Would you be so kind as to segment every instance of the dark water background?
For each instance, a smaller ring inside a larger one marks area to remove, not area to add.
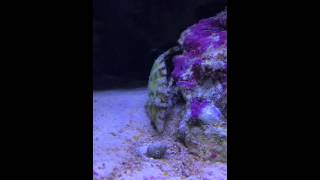
[[[226,0],[94,0],[94,51],[93,49],[94,57],[93,63],[94,90],[101,90],[113,88],[126,87],[142,86],[146,85],[149,73],[154,60],[158,56],[164,51],[176,44],[180,34],[187,27],[195,23],[200,19],[210,17],[223,10],[226,4]]]

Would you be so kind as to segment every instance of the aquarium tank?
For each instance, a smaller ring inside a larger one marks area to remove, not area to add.
[[[182,179],[195,180],[227,180],[227,6],[225,0],[123,0],[119,1],[103,0],[94,0],[94,42],[93,86],[93,180],[100,180],[178,180]]]

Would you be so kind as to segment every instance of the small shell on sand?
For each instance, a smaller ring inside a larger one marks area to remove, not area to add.
[[[148,146],[150,147],[148,147],[146,155],[149,157],[156,158],[154,159],[159,159],[163,158],[166,152],[167,148],[167,146],[164,146],[166,145],[155,143],[157,144],[152,144]]]

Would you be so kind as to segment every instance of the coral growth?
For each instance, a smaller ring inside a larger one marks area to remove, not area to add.
[[[178,41],[179,46],[171,49],[160,56],[155,62],[149,78],[149,98],[146,106],[147,112],[157,130],[162,133],[167,133],[174,134],[183,141],[190,151],[202,157],[207,158],[224,161],[226,160],[227,114],[227,35],[226,10],[213,17],[202,20],[183,31]],[[173,64],[173,71],[169,72],[168,64]],[[175,109],[180,113],[173,113]],[[176,126],[176,128],[169,128],[169,126]],[[165,132],[170,131],[174,130],[177,132]]]

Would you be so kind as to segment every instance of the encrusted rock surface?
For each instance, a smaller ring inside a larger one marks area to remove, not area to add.
[[[195,154],[205,159],[225,162],[227,158],[226,153],[227,149],[227,25],[226,21],[227,17],[227,9],[213,17],[202,20],[183,31],[178,41],[179,45],[168,50],[158,57],[154,63],[149,79],[149,98],[146,104],[146,110],[149,117],[156,130],[160,133],[169,135],[180,140],[184,143],[191,153]]]

